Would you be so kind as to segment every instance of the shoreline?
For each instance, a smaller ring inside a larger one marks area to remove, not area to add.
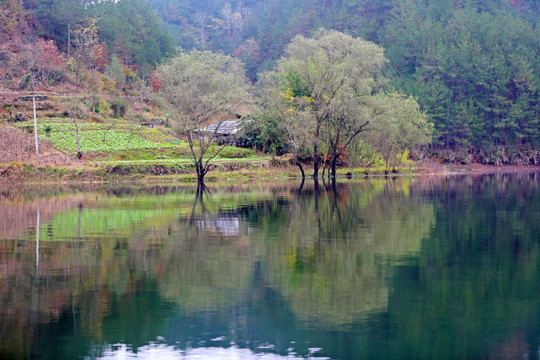
[[[81,168],[41,166],[25,163],[14,163],[12,164],[0,164],[0,185],[17,184],[31,185],[36,184],[116,183],[137,183],[170,181],[189,184],[196,182],[196,175],[190,168],[169,169],[161,163],[154,166],[125,166],[121,168],[111,167],[95,167],[85,166]],[[534,165],[519,166],[511,165],[504,165],[498,166],[472,163],[466,165],[456,164],[424,163],[416,163],[410,167],[401,168],[397,173],[386,173],[380,169],[375,169],[366,173],[364,168],[340,168],[337,175],[338,179],[353,178],[420,176],[506,174],[522,172],[540,172],[540,166]],[[243,181],[264,181],[294,179],[302,179],[297,167],[289,164],[253,164],[247,163],[240,166],[211,170],[204,179],[209,183]],[[312,179],[309,173],[309,167],[306,168],[306,180]]]

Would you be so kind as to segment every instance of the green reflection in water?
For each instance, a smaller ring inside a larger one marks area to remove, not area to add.
[[[334,188],[306,184],[299,193],[297,184],[284,183],[240,186],[216,189],[198,200],[193,188],[169,186],[110,188],[83,187],[66,189],[36,190],[30,195],[16,191],[4,191],[0,201],[3,217],[0,222],[0,358],[25,358],[68,359],[87,356],[97,357],[113,343],[126,343],[135,349],[157,340],[182,349],[188,347],[230,346],[230,342],[260,352],[310,354],[312,348],[323,348],[316,354],[337,359],[374,358],[508,358],[537,355],[540,335],[540,262],[540,197],[538,173],[519,176],[497,176],[385,179],[340,183]],[[38,244],[36,230],[38,208],[40,212]]]
[[[329,191],[319,196],[299,196],[290,207],[288,222],[274,224],[280,230],[274,232],[274,242],[266,236],[266,230],[257,236],[263,239],[265,259],[270,284],[290,301],[291,308],[300,319],[327,326],[343,326],[386,309],[389,291],[387,279],[392,273],[395,262],[404,257],[413,256],[418,253],[422,240],[434,222],[432,205],[428,202],[407,196],[410,183],[406,180],[399,182],[373,181],[349,185],[341,184],[336,192]]]

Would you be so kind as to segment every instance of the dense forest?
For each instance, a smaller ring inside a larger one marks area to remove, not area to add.
[[[154,78],[156,67],[177,51],[177,47],[188,50],[207,50],[232,56],[242,61],[249,79],[255,83],[264,71],[273,69],[290,42],[298,35],[309,37],[321,28],[331,29],[372,42],[383,49],[388,62],[384,69],[387,89],[414,97],[433,125],[432,143],[424,148],[424,154],[445,161],[466,163],[474,161],[493,164],[529,164],[538,162],[540,147],[539,99],[540,77],[540,54],[539,3],[535,0],[405,0],[304,0],[300,1],[284,0],[147,0],[94,1],[80,0],[0,0],[0,84],[4,89],[18,90],[31,89],[37,79],[46,86],[63,81],[67,75],[54,66],[55,60],[63,59],[69,65],[75,84],[86,81],[97,86],[93,70],[109,78],[99,86],[100,92],[113,87],[117,91],[140,92],[143,86],[159,89],[159,81]],[[91,71],[89,75],[79,74],[81,68]]]

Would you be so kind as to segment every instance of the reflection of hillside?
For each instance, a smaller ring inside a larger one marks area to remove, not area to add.
[[[124,341],[134,347],[147,345],[169,325],[185,345],[201,332],[207,340],[226,334],[242,348],[254,337],[281,346],[284,352],[290,345],[286,340],[312,340],[347,349],[347,355],[336,358],[395,358],[407,353],[412,358],[471,358],[480,351],[475,347],[493,335],[504,350],[513,347],[522,351],[530,336],[526,326],[537,329],[540,286],[538,271],[540,264],[539,180],[535,174],[521,178],[496,177],[457,177],[359,181],[337,184],[337,192],[322,187],[318,194],[308,182],[299,195],[296,184],[264,187],[260,193],[256,187],[215,189],[199,204],[195,203],[195,189],[183,187],[119,188],[17,199],[5,197],[0,200],[1,211],[28,219],[13,226],[6,220],[3,224],[7,238],[0,234],[0,358],[39,358],[48,340],[63,337],[61,346],[70,360],[75,347],[83,359],[88,353],[86,346]],[[35,224],[37,207],[41,212],[39,262],[36,257]],[[528,335],[509,340],[505,332]],[[390,339],[382,337],[371,325],[386,331]],[[370,316],[377,321],[357,323]],[[178,323],[171,324],[171,316],[177,317]],[[50,358],[57,358],[52,347]]]
[[[85,196],[81,194],[69,196],[48,198],[39,198],[29,201],[25,201],[4,199],[0,199],[0,239],[13,239],[22,235],[30,229],[35,228],[37,220],[37,213],[39,208],[40,214],[40,220],[42,223],[50,221],[58,213],[76,207],[85,202]]]
[[[48,323],[53,323],[66,314],[83,333],[98,341],[103,337],[103,319],[110,314],[113,299],[132,296],[139,291],[142,279],[150,278],[163,280],[160,286],[164,298],[184,305],[186,309],[210,309],[235,303],[239,289],[246,288],[249,281],[252,259],[246,256],[247,237],[233,221],[234,233],[229,232],[231,223],[223,223],[223,215],[218,215],[221,208],[234,209],[239,203],[243,207],[259,197],[267,197],[269,193],[218,194],[216,202],[208,201],[206,219],[216,219],[221,232],[226,231],[230,242],[215,237],[209,228],[198,229],[188,221],[195,196],[193,188],[159,187],[145,193],[144,189],[117,188],[112,190],[79,193],[75,196],[32,197],[28,200],[4,197],[0,204],[0,212],[21,221],[11,222],[5,217],[1,219],[4,230],[0,237],[0,358],[7,354],[12,358],[26,358],[28,349],[38,346],[40,327]],[[36,257],[36,229],[38,207],[40,209],[39,258]],[[198,216],[198,222],[204,221],[205,217]]]
[[[194,188],[190,186],[133,186],[129,187],[80,185],[82,186],[14,187],[0,188],[0,239],[16,238],[35,228],[37,211],[40,210],[41,236],[45,230],[49,235],[41,240],[76,238],[87,238],[89,234],[107,234],[112,231],[128,233],[133,232],[131,228],[133,224],[141,224],[141,220],[149,220],[144,225],[160,226],[172,221],[168,215],[180,216],[188,214],[194,201]],[[212,196],[213,201],[209,202],[206,209],[214,215],[223,209],[235,209],[276,193],[286,192],[297,184],[278,184],[268,183],[262,186],[256,184],[238,185],[218,188]],[[78,209],[79,205],[84,209],[81,213]]]
[[[394,321],[395,333],[389,343],[396,344],[386,355],[401,351],[398,344],[417,344],[408,350],[410,358],[421,359],[489,358],[537,358],[538,341],[526,344],[522,333],[526,331],[533,334],[528,340],[535,339],[540,331],[539,323],[540,289],[540,178],[538,173],[513,176],[504,174],[469,176],[452,176],[420,179],[414,184],[413,191],[433,200],[436,224],[425,241],[414,265],[403,266],[391,283],[394,290],[389,315]],[[381,343],[373,338],[373,354],[380,354]]]
[[[204,210],[193,207],[194,193],[182,188],[155,189],[149,195],[140,190],[118,189],[114,191],[86,193],[83,203],[79,197],[50,198],[49,202],[58,210],[53,217],[41,215],[39,271],[36,267],[34,222],[36,206],[22,202],[31,218],[21,228],[27,230],[26,241],[2,241],[4,271],[0,280],[0,296],[7,311],[1,315],[12,328],[2,330],[15,335],[13,323],[18,324],[20,339],[41,323],[55,319],[65,312],[72,312],[78,325],[94,338],[102,336],[103,318],[109,314],[113,298],[136,293],[141,279],[149,276],[159,280],[159,293],[168,301],[179,304],[188,312],[227,308],[239,303],[250,289],[256,263],[262,263],[262,277],[285,297],[298,318],[334,325],[351,323],[369,314],[386,309],[388,293],[386,278],[390,273],[388,261],[416,253],[423,233],[431,225],[431,208],[422,202],[413,202],[391,184],[380,181],[343,185],[337,194],[327,191],[315,198],[308,185],[306,195],[293,195],[297,184],[285,187],[231,193],[231,189],[214,191],[204,202]],[[38,207],[47,215],[47,205],[42,202]]]

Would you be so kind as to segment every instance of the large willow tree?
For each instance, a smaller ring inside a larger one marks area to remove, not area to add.
[[[381,73],[386,61],[382,48],[370,42],[337,31],[320,29],[310,38],[299,36],[295,37],[285,50],[285,54],[280,60],[274,70],[262,76],[263,88],[262,95],[267,109],[281,120],[285,128],[289,131],[292,148],[301,144],[311,143],[313,167],[313,177],[318,178],[321,158],[324,154],[328,160],[332,174],[335,178],[337,159],[345,153],[350,145],[361,133],[373,128],[372,123],[381,117],[391,96],[385,96],[383,87],[385,80]],[[414,115],[420,121],[427,121],[418,110]],[[391,119],[396,120],[397,113]]]

